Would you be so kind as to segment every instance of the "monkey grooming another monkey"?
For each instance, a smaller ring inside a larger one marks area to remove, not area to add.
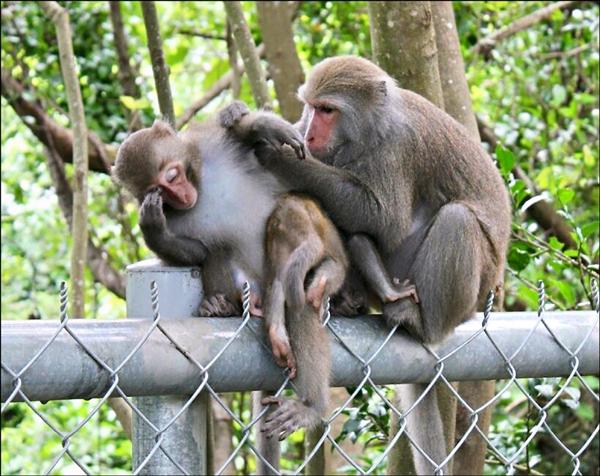
[[[270,140],[284,133],[270,116],[261,116],[246,127],[243,119],[233,132],[243,141],[252,145],[261,164],[288,184],[291,190],[306,193],[317,199],[337,227],[350,237],[349,250],[355,238],[367,237],[392,279],[414,283],[419,292],[420,304],[407,299],[383,303],[383,314],[390,326],[401,325],[424,343],[436,343],[479,310],[483,309],[488,291],[502,285],[511,218],[509,199],[500,175],[489,156],[458,122],[417,94],[397,87],[393,79],[371,61],[353,56],[328,58],[316,65],[299,93],[305,107],[298,128],[312,157],[301,160],[280,140]],[[435,392],[429,392],[409,416],[408,429],[418,443],[434,461],[441,462],[447,455]],[[435,468],[417,452],[413,451],[418,474],[429,473]],[[415,395],[419,395],[425,387],[420,385]]]

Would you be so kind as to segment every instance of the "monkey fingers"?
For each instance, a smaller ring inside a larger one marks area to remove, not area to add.
[[[288,436],[301,427],[305,427],[309,426],[319,419],[314,410],[309,408],[300,401],[296,399],[289,399],[271,396],[265,398],[261,401],[263,405],[276,404],[277,408],[265,418],[265,423],[261,431],[265,433],[268,440],[276,434],[281,442]]]
[[[225,128],[229,129],[236,125],[244,116],[249,114],[249,110],[246,104],[241,101],[236,100],[226,107],[220,111],[218,116],[220,125]]]
[[[156,188],[146,194],[140,210],[140,226],[145,227],[149,227],[161,229],[166,227],[166,219],[164,215],[162,198],[160,189]]]
[[[250,298],[250,308],[249,310],[251,315],[257,317],[263,317],[262,304],[262,300],[260,294],[257,294],[251,291]]]
[[[390,301],[395,301],[406,298],[410,297],[416,305],[420,302],[416,287],[409,279],[405,279],[400,285],[398,278],[394,278],[393,282],[397,286],[395,295],[391,296]]]

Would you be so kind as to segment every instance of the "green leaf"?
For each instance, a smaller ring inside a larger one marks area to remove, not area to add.
[[[565,87],[559,84],[555,84],[552,88],[552,99],[551,103],[555,106],[559,106],[560,105],[565,101],[567,94]]]
[[[600,221],[596,220],[581,226],[581,231],[584,238],[589,238],[592,234],[596,234],[600,233]]]
[[[511,249],[508,255],[508,261],[509,265],[515,272],[519,272],[525,269],[528,265],[531,259],[529,254],[517,249]]]
[[[515,160],[513,153],[511,151],[500,146],[496,146],[496,155],[500,168],[501,172],[503,176],[507,176],[511,171],[514,166]]]
[[[575,195],[575,192],[571,189],[566,188],[558,191],[558,198],[560,202],[564,205],[565,205],[572,201]]]

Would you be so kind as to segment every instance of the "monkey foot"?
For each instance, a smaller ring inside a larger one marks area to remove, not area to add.
[[[408,279],[407,279],[400,283],[399,278],[394,278],[393,282],[396,287],[391,293],[385,296],[385,302],[394,302],[402,299],[411,298],[417,305],[420,301],[417,293],[416,286]]]
[[[289,370],[289,379],[295,379],[297,370],[295,358],[291,348],[287,334],[283,326],[273,326],[269,328],[268,333],[275,361],[279,367],[287,367]]]
[[[251,292],[250,297],[250,306],[249,311],[252,316],[259,317],[263,317],[262,304],[262,300],[260,295],[253,292]]]
[[[198,313],[200,317],[225,317],[240,315],[240,307],[230,301],[222,294],[215,294],[204,299],[201,304]]]
[[[280,442],[299,428],[309,428],[315,426],[321,420],[316,411],[303,403],[299,400],[272,396],[262,399],[261,404],[266,405],[274,404],[278,407],[266,417],[265,422],[261,431],[267,435],[265,436],[269,439],[276,435]]]
[[[361,295],[344,290],[342,290],[333,297],[331,303],[331,313],[334,315],[346,316],[347,317],[363,314],[367,311],[365,300]]]
[[[314,282],[310,285],[306,292],[306,301],[312,306],[315,311],[319,311],[321,307],[327,283],[327,277],[321,276],[316,283]]]

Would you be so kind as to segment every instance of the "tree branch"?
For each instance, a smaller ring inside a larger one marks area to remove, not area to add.
[[[39,4],[47,16],[53,21],[56,31],[61,69],[68,105],[73,134],[73,155],[74,173],[73,184],[72,238],[71,261],[70,268],[72,293],[73,294],[71,316],[85,317],[85,266],[87,251],[88,232],[87,219],[88,212],[87,201],[88,147],[87,130],[81,93],[76,67],[72,43],[72,37],[68,12],[56,2],[50,1],[44,1]]]
[[[20,82],[13,78],[8,70],[2,67],[0,71],[1,93],[23,122],[44,145],[49,146],[48,137],[51,137],[56,151],[64,162],[71,163],[73,158],[73,132],[60,125],[49,117],[38,100],[29,98],[31,90],[27,90]],[[89,153],[89,169],[99,172],[109,173],[97,148],[88,143]],[[107,146],[107,153],[112,163],[116,155],[115,148]],[[33,90],[33,96],[38,95]]]
[[[143,1],[141,4],[146,31],[148,46],[151,59],[155,84],[160,110],[164,120],[173,126],[175,125],[175,118],[171,90],[169,80],[169,72],[164,57],[163,49],[155,3],[152,1]]]
[[[176,128],[180,129],[189,122],[198,111],[204,107],[223,92],[225,90],[231,87],[234,76],[234,71],[230,71],[219,78],[201,98],[196,101],[180,115],[176,122]],[[263,44],[258,46],[257,51],[258,55],[262,58],[264,55],[265,49]],[[243,65],[239,65],[239,73],[243,74],[245,69]]]
[[[46,160],[49,170],[59,202],[59,206],[68,225],[71,226],[73,209],[73,196],[71,188],[66,176],[62,159],[54,146],[52,134],[48,129],[47,139],[43,141],[46,146]],[[88,265],[95,279],[116,295],[124,299],[125,297],[125,283],[122,275],[111,267],[106,258],[108,255],[106,251],[94,245],[90,237],[88,237],[87,248],[87,257]]]
[[[140,98],[140,93],[139,88],[135,81],[136,75],[131,65],[128,50],[128,43],[123,23],[119,1],[109,1],[110,11],[110,15],[118,61],[118,77],[125,95],[135,98]],[[134,131],[141,128],[141,123],[138,111],[131,111],[127,109],[129,126],[130,131]]]
[[[487,37],[480,40],[470,51],[475,55],[481,53],[487,56],[498,42],[535,24],[550,17],[555,10],[564,9],[575,3],[574,1],[559,1],[550,4],[534,12],[519,19],[507,26],[501,29]]]
[[[272,102],[270,98],[263,68],[261,67],[258,53],[247,23],[244,17],[240,1],[225,1],[224,4],[228,20],[230,21],[237,46],[245,66],[247,74],[255,101],[259,108],[272,109]]]
[[[541,226],[540,227],[551,235],[554,236],[568,248],[576,249],[577,245],[571,236],[572,230],[568,223],[556,211],[551,204],[544,200],[541,200],[531,205],[527,210],[527,215]],[[493,150],[497,147],[498,143],[497,139],[492,129],[477,117],[477,123],[482,141],[488,143]],[[512,171],[515,177],[523,181],[530,194],[535,195],[539,193],[535,185],[526,174],[521,167],[516,164]]]

